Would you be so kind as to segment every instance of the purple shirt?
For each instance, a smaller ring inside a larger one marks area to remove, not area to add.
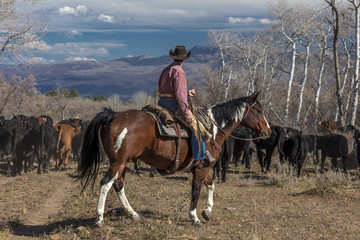
[[[174,61],[173,63],[166,67],[162,72],[159,79],[158,85],[159,93],[162,94],[170,94],[175,97],[180,109],[183,116],[187,118],[192,116],[189,109],[187,98],[188,94],[187,89],[187,83],[185,75],[181,65]]]

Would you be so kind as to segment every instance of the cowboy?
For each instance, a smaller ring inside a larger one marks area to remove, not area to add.
[[[189,58],[191,51],[187,52],[185,46],[176,46],[175,50],[170,49],[169,55],[174,61],[163,70],[159,78],[158,86],[160,97],[158,105],[168,108],[178,117],[179,113],[187,126],[192,130],[191,139],[192,151],[195,163],[197,163],[205,158],[205,142],[195,136],[201,136],[204,141],[209,141],[212,136],[203,129],[199,128],[200,125],[194,117],[189,108],[188,100],[188,96],[195,96],[196,92],[195,89],[187,90],[187,82],[184,70],[183,70],[182,66],[185,60]]]

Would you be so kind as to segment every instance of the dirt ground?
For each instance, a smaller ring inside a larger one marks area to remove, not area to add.
[[[270,173],[264,174],[259,171],[258,164],[252,161],[252,171],[245,171],[243,166],[235,167],[231,163],[226,184],[216,182],[213,211],[210,221],[206,221],[200,216],[205,204],[206,188],[202,189],[201,196],[198,205],[198,215],[203,224],[200,228],[192,225],[188,215],[191,186],[191,173],[181,172],[169,177],[162,177],[158,174],[153,178],[148,177],[148,168],[144,165],[140,175],[134,173],[132,163],[127,173],[125,189],[129,202],[141,217],[141,221],[136,221],[127,217],[115,192],[111,191],[107,197],[105,218],[106,226],[102,228],[95,227],[96,207],[100,180],[108,168],[107,164],[102,165],[101,172],[94,190],[88,189],[81,194],[81,185],[73,181],[72,175],[77,165],[73,164],[69,170],[37,175],[36,171],[9,178],[1,173],[0,178],[0,239],[176,239],[360,239],[360,181],[356,170],[351,170],[349,175],[329,171],[321,174],[315,173],[313,165],[306,165],[300,180],[285,171],[283,167],[274,163]]]

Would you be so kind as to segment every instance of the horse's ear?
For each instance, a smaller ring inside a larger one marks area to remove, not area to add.
[[[253,104],[255,102],[260,92],[254,92],[254,93],[250,95],[251,101]]]

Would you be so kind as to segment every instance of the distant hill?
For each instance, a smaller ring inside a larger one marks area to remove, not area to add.
[[[34,75],[37,81],[37,88],[41,93],[45,93],[51,90],[55,87],[67,88],[70,90],[74,88],[78,90],[83,97],[101,95],[110,96],[114,94],[118,94],[122,100],[127,100],[135,93],[139,91],[143,91],[151,95],[157,86],[158,78],[163,68],[173,61],[168,55],[164,55],[156,58],[149,58],[145,56],[140,56],[99,62],[93,61],[85,61],[51,64],[35,64],[27,66],[22,65],[16,66],[1,66],[0,71],[6,78],[12,75],[23,76]],[[204,66],[210,67],[216,53],[216,49],[211,47],[198,46],[191,49],[191,57],[185,62],[184,67],[188,79],[192,78],[198,80],[204,79],[201,70]]]

